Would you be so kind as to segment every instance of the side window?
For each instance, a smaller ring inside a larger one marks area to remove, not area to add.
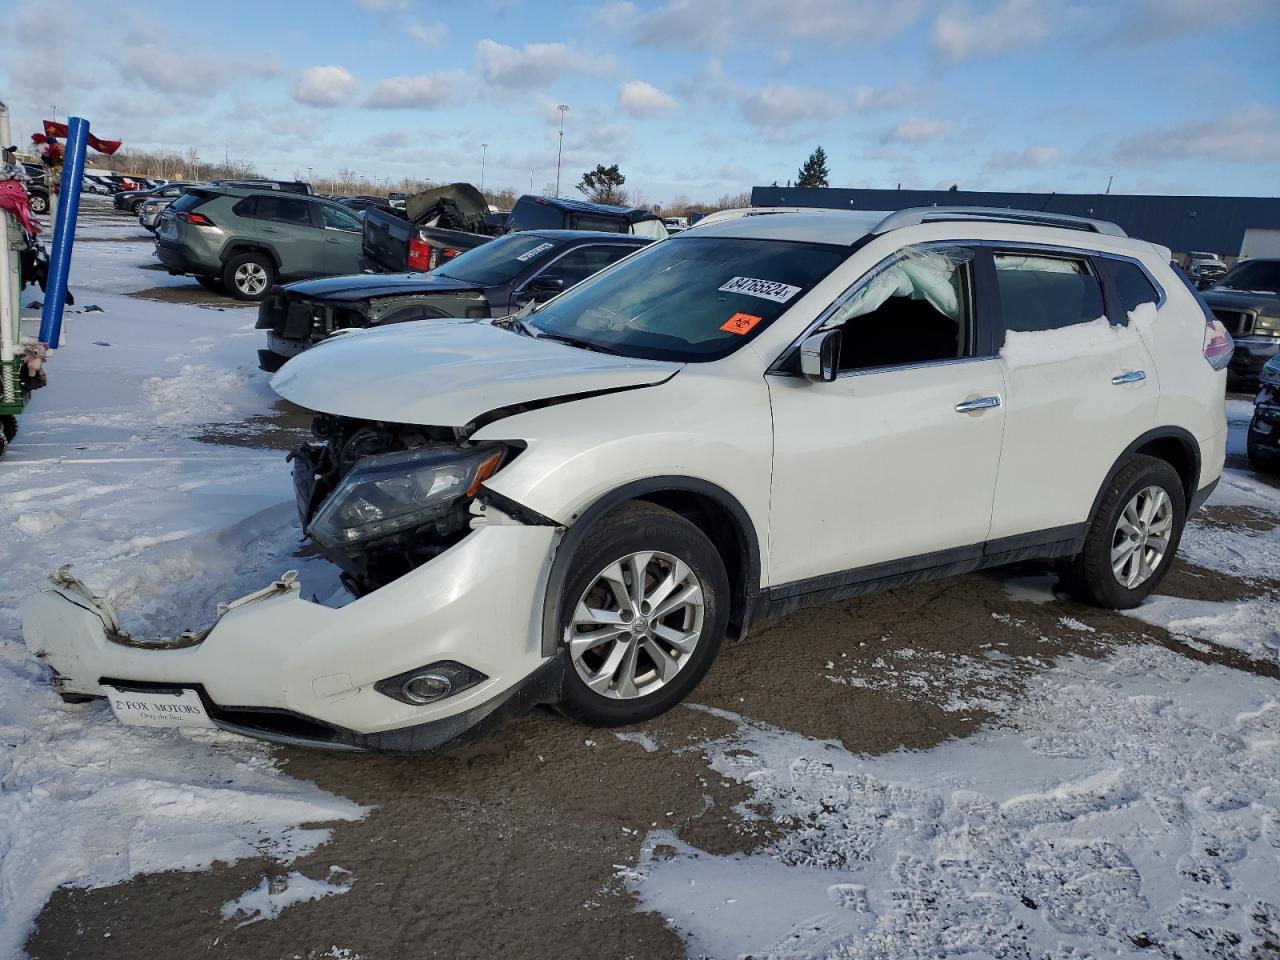
[[[250,196],[242,199],[233,206],[232,211],[236,216],[249,218],[253,218],[257,216],[257,197]]]
[[[826,330],[838,328],[842,331],[840,370],[854,370],[930,362],[967,356],[971,351],[971,268],[973,252],[963,247],[928,248],[918,247],[904,249],[844,294],[819,329]]]
[[[1142,303],[1158,303],[1161,297],[1145,272],[1134,262],[1103,257],[1096,260],[1102,271],[1106,274],[1126,313],[1131,312]]]
[[[627,232],[627,224],[619,218],[610,217],[588,213],[574,213],[571,218],[571,228],[576,229],[618,233]]]
[[[1085,258],[1049,253],[996,252],[993,256],[997,289],[1004,325],[1007,331],[1032,332],[1050,330],[1093,321],[1105,315],[1102,289]]]
[[[309,227],[313,226],[309,202],[303,199],[289,196],[274,196],[262,195],[257,197],[256,217],[292,225]]]
[[[565,290],[577,284],[625,256],[633,251],[636,247],[616,245],[591,245],[580,247],[566,254],[546,267],[545,275],[563,278]]]
[[[564,213],[561,208],[553,206],[549,203],[540,202],[535,198],[518,200],[507,221],[505,229],[509,232],[528,230],[551,229],[564,229]]]
[[[357,232],[362,231],[362,225],[358,218],[340,209],[326,205],[320,205],[324,227]]]

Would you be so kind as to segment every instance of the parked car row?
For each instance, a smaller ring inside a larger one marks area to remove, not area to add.
[[[342,278],[287,288],[262,304],[260,324],[273,336],[323,341],[288,361],[271,380],[280,396],[316,414],[312,439],[290,455],[300,523],[317,550],[340,568],[353,600],[328,603],[306,599],[291,575],[223,606],[213,626],[160,643],[119,635],[109,603],[63,569],[50,592],[23,602],[24,635],[69,700],[110,696],[125,723],[147,714],[292,744],[362,750],[426,749],[459,740],[543,702],[589,724],[639,723],[675,706],[695,688],[728,637],[745,637],[756,620],[886,587],[1029,559],[1057,561],[1064,586],[1083,601],[1120,610],[1140,605],[1169,571],[1186,521],[1218,484],[1226,449],[1224,390],[1233,339],[1161,247],[1128,237],[1114,224],[1040,212],[932,207],[899,211],[743,211],[717,216],[657,244],[620,230],[587,234],[534,227],[486,242],[419,277]],[[266,238],[289,255],[287,229],[323,231],[330,201],[224,187],[193,188],[162,214],[161,247],[206,277],[257,262],[268,279],[282,269],[253,245]],[[385,323],[407,304],[440,310],[415,322]],[[370,326],[337,336],[349,309]]]

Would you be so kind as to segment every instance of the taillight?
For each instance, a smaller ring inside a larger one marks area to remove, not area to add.
[[[1216,319],[1207,320],[1203,344],[1203,356],[1214,370],[1222,370],[1230,363],[1234,350],[1234,343],[1230,334],[1222,323]]]
[[[432,246],[420,237],[410,237],[407,264],[410,271],[421,272],[426,272],[434,267],[434,252]]]
[[[177,215],[178,219],[182,220],[196,226],[206,226],[211,227],[215,225],[210,219],[200,213],[188,212],[179,212]]]

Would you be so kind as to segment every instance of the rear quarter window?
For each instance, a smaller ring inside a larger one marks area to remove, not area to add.
[[[1103,257],[1096,260],[1102,272],[1106,275],[1126,312],[1131,312],[1144,303],[1160,303],[1161,295],[1143,269],[1134,262]]]

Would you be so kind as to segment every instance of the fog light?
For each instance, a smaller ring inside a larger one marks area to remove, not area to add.
[[[405,699],[421,704],[429,703],[447,696],[452,692],[452,683],[449,677],[436,673],[428,673],[414,676],[403,684],[402,689]]]
[[[486,675],[463,664],[453,661],[441,661],[399,674],[377,682],[374,686],[377,691],[400,702],[416,706],[434,703],[455,695],[488,679]]]

